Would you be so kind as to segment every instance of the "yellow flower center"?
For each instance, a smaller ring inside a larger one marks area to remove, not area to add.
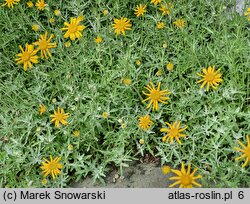
[[[171,128],[169,134],[173,137],[174,137],[178,136],[179,132],[180,131],[176,128]]]
[[[39,43],[39,47],[42,51],[43,50],[47,49],[48,45],[48,42],[45,40],[41,40]]]
[[[61,121],[63,120],[63,114],[59,113],[57,114],[56,115],[56,120]]]
[[[29,52],[25,52],[23,53],[21,59],[22,57],[22,61],[26,62],[27,61],[30,59],[30,53]]]
[[[52,162],[48,163],[48,169],[51,170],[55,170],[59,167],[57,167],[58,163],[54,161],[50,161]]]
[[[192,178],[188,175],[183,175],[181,178],[181,184],[185,186],[192,184]]]
[[[126,22],[124,22],[120,21],[117,25],[117,28],[121,30],[125,29],[126,25]]]
[[[73,24],[71,24],[68,29],[68,30],[70,33],[74,33],[77,32],[78,28],[77,25]]]
[[[250,147],[248,147],[246,148],[244,153],[245,153],[248,159],[250,159]]]
[[[14,3],[15,0],[7,0],[7,3]]]
[[[157,90],[152,90],[150,94],[150,98],[154,100],[159,100],[160,98],[160,92]]]
[[[209,82],[210,82],[214,81],[215,77],[214,73],[209,73],[205,76],[205,80]]]

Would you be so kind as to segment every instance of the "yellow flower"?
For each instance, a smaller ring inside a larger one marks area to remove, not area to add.
[[[82,21],[85,19],[85,16],[83,15],[79,15],[78,18],[81,22]]]
[[[43,0],[39,0],[36,2],[36,6],[38,10],[42,10],[43,11],[47,5],[45,1]]]
[[[171,168],[168,166],[164,165],[162,168],[162,173],[165,175],[171,172]]]
[[[178,19],[172,23],[178,28],[183,28],[186,24],[186,20],[182,19]]]
[[[123,129],[127,127],[126,123],[122,123],[121,126],[122,130]]]
[[[47,179],[43,179],[42,181],[42,185],[46,185],[47,183]]]
[[[75,137],[79,137],[80,135],[80,131],[79,130],[75,130],[74,132],[73,130],[73,134]]]
[[[165,25],[163,22],[158,22],[156,26],[158,30],[159,29],[163,29]]]
[[[159,69],[156,74],[158,76],[162,76],[163,72],[161,69]]]
[[[26,43],[25,50],[23,49],[21,45],[19,47],[22,53],[20,53],[16,55],[18,57],[15,60],[17,61],[16,64],[23,64],[24,71],[27,71],[28,68],[32,68],[32,63],[36,64],[40,61],[38,61],[37,50],[34,50],[34,46],[32,45],[28,45],[30,44]]]
[[[234,149],[242,153],[242,155],[241,156],[236,158],[235,160],[240,160],[244,158],[245,158],[245,161],[243,165],[242,164],[243,169],[250,161],[250,139],[248,135],[246,136],[247,142],[247,146],[246,146],[240,141],[238,141],[238,142],[243,149],[236,147],[234,147]]]
[[[163,142],[168,142],[170,140],[171,143],[173,143],[173,141],[175,138],[180,145],[182,144],[179,138],[181,137],[185,137],[188,135],[184,134],[180,134],[183,132],[187,129],[187,126],[184,126],[186,127],[180,129],[180,126],[181,122],[176,121],[172,124],[171,124],[167,122],[164,122],[169,126],[169,130],[168,128],[162,128],[161,127],[160,132],[167,132],[167,136],[166,134],[162,139]]]
[[[161,11],[162,11],[162,15],[170,15],[170,10],[163,4],[161,4],[161,8],[158,9]]]
[[[61,11],[57,9],[55,11],[54,9],[54,14],[57,16],[61,16]]]
[[[26,3],[29,8],[33,7],[34,5],[32,1],[30,1]]]
[[[199,80],[197,83],[202,83],[201,87],[199,88],[203,88],[207,83],[207,85],[206,91],[209,91],[210,86],[215,89],[216,89],[218,85],[219,87],[219,83],[223,81],[221,78],[222,74],[218,72],[221,70],[219,68],[216,72],[215,70],[215,66],[209,66],[208,69],[204,68],[202,70],[204,74],[205,75],[198,73],[196,74],[204,79]]]
[[[74,149],[73,145],[69,144],[68,146],[68,150],[71,151]]]
[[[5,3],[1,5],[4,6],[8,6],[9,8],[13,8],[14,6],[15,5],[19,3],[21,1],[19,0],[5,0]]]
[[[99,44],[102,43],[102,37],[101,36],[97,36],[95,39],[95,42]]]
[[[172,71],[174,67],[174,64],[172,62],[168,62],[170,63],[167,63],[166,67],[168,71]]]
[[[49,50],[49,49],[54,48],[56,47],[56,43],[52,43],[50,42],[54,36],[55,35],[51,34],[48,40],[47,37],[48,34],[46,30],[45,34],[41,35],[40,34],[40,38],[37,42],[33,43],[34,45],[38,46],[38,51],[41,51],[41,58],[45,58],[44,57],[47,59],[52,56],[50,51]]]
[[[121,81],[126,85],[130,85],[132,81],[130,80],[132,79],[126,78]]]
[[[167,43],[163,43],[162,47],[165,48],[169,47],[168,46],[168,44]]]
[[[148,108],[150,108],[152,104],[153,106],[153,110],[159,110],[158,102],[160,102],[166,104],[167,104],[166,100],[169,100],[169,97],[165,97],[164,95],[169,94],[171,93],[167,91],[169,90],[162,90],[161,92],[160,88],[161,82],[158,83],[158,86],[156,90],[154,86],[154,85],[151,81],[145,88],[146,89],[150,92],[149,93],[141,92],[145,95],[149,97],[142,101],[144,102],[150,100],[150,102],[147,107]]]
[[[142,146],[144,143],[144,139],[140,139],[139,142]]]
[[[40,30],[40,26],[37,24],[33,24],[32,26],[32,30],[36,31],[36,32]]]
[[[38,110],[40,114],[41,115],[46,112],[46,107],[42,104],[39,105],[39,110]]]
[[[65,47],[70,47],[71,46],[71,42],[70,41],[66,41],[68,42],[65,42]]]
[[[102,115],[103,118],[106,119],[109,117],[109,113],[107,112],[103,112]]]
[[[64,113],[64,109],[60,109],[58,106],[58,110],[57,113],[55,109],[54,112],[54,114],[51,114],[50,117],[52,118],[51,122],[54,123],[55,123],[55,127],[57,127],[58,128],[60,123],[63,123],[61,124],[65,125],[69,123],[65,120],[69,117],[69,113]]]
[[[150,128],[153,123],[153,121],[151,121],[151,119],[149,115],[147,115],[139,117],[139,126],[141,129],[145,131]]]
[[[141,61],[140,60],[136,60],[136,65],[139,65],[137,66],[141,65]]]
[[[155,5],[159,5],[157,4],[161,3],[162,0],[151,0],[151,3]]]
[[[250,14],[250,7],[248,9],[247,7],[247,11],[243,14],[246,16],[249,16]]]
[[[54,23],[55,21],[55,19],[54,18],[50,18],[49,21],[50,23]]]
[[[44,177],[46,177],[50,174],[51,174],[53,179],[55,179],[56,176],[60,174],[61,174],[60,168],[61,170],[63,167],[64,166],[60,163],[59,162],[61,159],[61,157],[56,157],[54,160],[50,154],[50,161],[44,158],[42,164],[42,166],[40,167],[43,171]]]
[[[131,30],[131,27],[132,25],[128,19],[123,17],[124,18],[119,19],[115,18],[114,20],[113,29],[115,29],[115,34],[118,35],[122,33],[124,36],[125,34],[125,30]]]
[[[193,188],[193,185],[200,187],[201,187],[201,184],[198,183],[194,180],[199,179],[203,177],[200,175],[195,176],[196,171],[197,173],[198,168],[195,168],[193,172],[191,174],[191,164],[189,164],[187,170],[185,169],[184,162],[182,162],[182,164],[181,171],[172,169],[170,170],[178,176],[175,176],[168,179],[171,180],[177,180],[176,182],[169,186],[169,187],[173,187],[179,184],[180,184],[179,188]]]
[[[70,39],[74,41],[76,38],[80,38],[82,35],[83,34],[79,31],[83,31],[86,27],[83,25],[79,25],[82,20],[82,17],[78,17],[76,18],[72,18],[70,19],[70,23],[66,22],[64,22],[64,25],[67,26],[61,29],[63,30],[67,30],[64,36],[64,38],[69,38],[70,36]]]
[[[144,14],[146,11],[146,6],[141,5],[143,4],[138,4],[140,5],[137,5],[135,9],[134,8],[135,14],[137,17],[144,15]]]
[[[105,15],[107,15],[109,13],[108,10],[104,10],[101,12]]]

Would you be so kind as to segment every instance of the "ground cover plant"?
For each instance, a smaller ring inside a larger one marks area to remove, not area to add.
[[[250,153],[249,131],[250,111],[249,76],[250,72],[249,53],[250,10],[246,4],[242,16],[235,12],[235,1],[221,0],[182,0],[174,1],[152,0],[114,0],[106,1],[96,0],[46,1],[1,0],[0,21],[0,187],[66,187],[73,181],[79,181],[88,175],[92,177],[94,182],[103,182],[111,167],[115,166],[122,172],[124,168],[129,168],[128,162],[147,154],[160,158],[165,174],[171,170],[176,176],[170,178],[174,183],[169,187],[249,187]]]

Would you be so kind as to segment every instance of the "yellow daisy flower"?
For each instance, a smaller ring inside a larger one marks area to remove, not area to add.
[[[106,9],[101,12],[105,15],[107,15],[109,13],[108,10],[106,10]]]
[[[55,11],[54,9],[54,14],[57,16],[61,16],[61,11],[57,9]]]
[[[162,47],[165,48],[169,47],[168,46],[168,44],[167,43],[163,43]]]
[[[65,47],[70,47],[71,46],[71,42],[70,41],[66,41],[68,42],[65,42]]]
[[[46,185],[48,181],[46,180],[48,179],[43,179],[42,181],[42,185]]]
[[[103,112],[102,115],[103,118],[106,119],[109,117],[109,113],[107,112]]]
[[[33,24],[32,26],[32,30],[34,30],[36,32],[40,30],[42,28],[37,24]]]
[[[246,16],[250,16],[250,7],[248,9],[247,7],[247,11],[243,14]]]
[[[55,109],[54,112],[54,114],[51,114],[50,117],[52,118],[51,122],[54,123],[55,123],[55,127],[57,127],[58,128],[61,122],[64,126],[65,125],[69,123],[65,120],[69,117],[69,113],[64,113],[64,109],[60,109],[58,106],[58,110],[57,113]]]
[[[75,137],[79,137],[80,135],[80,131],[78,130],[74,130],[76,131],[72,131],[74,132],[72,133]]]
[[[40,167],[43,171],[44,177],[46,177],[50,174],[51,174],[53,179],[55,179],[57,175],[61,174],[60,168],[61,170],[63,167],[64,166],[60,163],[59,162],[61,159],[61,157],[56,157],[54,160],[50,154],[50,161],[44,158],[42,164],[42,166]]]
[[[208,69],[204,68],[202,70],[204,74],[205,75],[198,73],[196,74],[204,79],[199,80],[197,83],[202,83],[201,87],[199,88],[203,88],[207,83],[207,85],[206,91],[209,91],[210,86],[215,89],[216,89],[223,80],[221,78],[222,74],[220,72],[219,74],[220,70],[219,68],[216,72],[215,70],[215,66],[209,66]]]
[[[147,107],[148,108],[150,108],[152,104],[153,106],[153,110],[159,110],[159,108],[158,103],[160,102],[166,104],[167,104],[166,100],[169,100],[169,97],[165,97],[164,95],[169,94],[171,93],[167,91],[169,90],[162,90],[161,92],[160,88],[161,82],[158,83],[158,86],[156,90],[155,87],[153,83],[151,82],[144,88],[146,89],[150,92],[148,93],[143,92],[145,91],[141,92],[149,98],[144,99],[143,102],[150,100],[150,102]]]
[[[163,72],[160,68],[156,73],[156,77],[157,75],[158,77],[162,76]]]
[[[45,34],[41,35],[40,34],[40,39],[38,41],[33,43],[34,45],[38,46],[38,51],[41,51],[41,58],[45,58],[47,59],[52,56],[50,51],[49,50],[49,49],[54,48],[56,47],[56,43],[52,43],[50,42],[54,36],[55,35],[51,34],[48,40],[47,37],[48,34],[46,30]]]
[[[155,5],[159,5],[157,4],[161,3],[162,0],[151,0],[151,3]]]
[[[125,34],[125,30],[131,30],[131,28],[132,24],[131,24],[129,19],[122,17],[124,18],[118,19],[115,18],[114,20],[113,29],[115,29],[115,34],[118,35],[122,33],[124,36]]]
[[[42,104],[40,104],[39,107],[38,112],[39,110],[40,115],[44,114],[46,111],[46,106],[45,106]]]
[[[67,30],[64,36],[64,38],[69,38],[74,41],[76,38],[80,38],[82,35],[81,31],[83,31],[86,27],[83,25],[79,25],[82,20],[82,17],[78,17],[76,18],[72,18],[70,19],[70,23],[66,22],[64,22],[64,25],[67,26],[61,29],[63,30]]]
[[[25,50],[23,49],[21,45],[19,47],[22,53],[20,53],[16,55],[18,57],[15,60],[17,61],[16,64],[23,64],[24,71],[27,71],[28,68],[32,68],[32,63],[36,64],[40,61],[38,61],[37,50],[34,50],[34,46],[32,45],[28,45],[30,44],[26,43]]]
[[[163,142],[168,142],[170,140],[171,143],[173,143],[173,141],[175,138],[180,145],[182,144],[180,140],[178,139],[181,137],[185,137],[188,135],[184,134],[180,134],[183,132],[187,129],[187,126],[184,126],[186,127],[180,129],[180,126],[181,122],[176,121],[172,124],[171,124],[167,122],[164,122],[169,126],[169,130],[168,128],[161,128],[160,131],[163,132],[167,132],[167,136],[166,134],[162,139]]]
[[[162,173],[165,175],[170,173],[171,172],[171,168],[169,166],[165,165],[162,167]]]
[[[153,123],[153,121],[151,121],[151,119],[149,115],[147,115],[139,117],[139,127],[143,130],[145,131],[149,129]]]
[[[174,64],[172,62],[168,62],[170,63],[167,63],[166,67],[168,71],[172,71],[174,67]]]
[[[50,18],[49,21],[50,23],[54,23],[55,21],[55,19],[54,18]]]
[[[177,170],[171,169],[172,172],[178,176],[170,177],[169,180],[177,180],[177,181],[169,186],[169,187],[173,187],[179,184],[180,184],[179,188],[193,188],[193,186],[197,186],[199,187],[203,186],[195,181],[197,179],[199,179],[203,177],[200,175],[195,176],[196,171],[197,173],[198,168],[195,168],[193,172],[191,174],[191,164],[189,164],[187,170],[185,169],[184,162],[182,162],[182,164],[181,171]]]
[[[240,141],[238,141],[238,142],[243,149],[236,147],[234,147],[234,149],[242,153],[242,155],[241,156],[236,158],[235,160],[240,160],[244,158],[245,158],[245,161],[243,165],[242,164],[243,169],[250,161],[250,139],[248,135],[246,136],[247,142],[247,146],[246,146]]]
[[[145,139],[140,139],[139,142],[139,144],[143,145],[145,141],[143,140]]]
[[[126,85],[130,85],[132,81],[131,79],[127,78],[126,78],[122,80],[122,83]]]
[[[42,10],[43,11],[47,5],[45,1],[43,0],[38,0],[35,5],[36,6],[38,10]]]
[[[101,36],[97,36],[95,39],[95,42],[99,44],[102,43],[102,39],[103,40]]]
[[[13,8],[14,6],[15,5],[19,3],[21,1],[19,0],[3,0],[6,2],[1,5],[4,6],[8,6],[9,8]]]
[[[162,22],[158,22],[156,26],[158,30],[159,29],[163,29],[165,26],[166,25]]]
[[[186,20],[182,19],[178,19],[172,23],[178,28],[183,28],[186,24],[187,23]]]
[[[140,60],[136,60],[136,65],[139,65],[137,66],[141,65],[141,61]]]
[[[29,8],[33,7],[34,5],[32,1],[30,1],[26,3]]]
[[[71,151],[74,149],[73,145],[71,144],[68,145],[68,150]]]
[[[162,11],[162,15],[168,15],[169,17],[170,13],[170,10],[163,4],[161,4],[161,8],[158,9],[161,11]]]
[[[140,5],[137,5],[135,9],[134,8],[135,14],[137,17],[142,16],[143,16],[146,11],[146,6],[143,6],[142,4],[138,4]]]

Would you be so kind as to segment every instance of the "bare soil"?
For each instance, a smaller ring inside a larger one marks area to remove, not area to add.
[[[168,178],[173,175],[172,173],[165,175],[162,173],[160,164],[158,163],[139,163],[131,162],[129,167],[124,168],[123,171],[123,175],[120,175],[120,174],[119,170],[114,170],[105,178],[106,185],[104,186],[100,184],[93,184],[91,178],[87,178],[83,181],[82,182],[73,184],[72,187],[77,188],[86,188],[84,187],[91,188],[97,187],[118,188],[167,188],[170,184]]]

